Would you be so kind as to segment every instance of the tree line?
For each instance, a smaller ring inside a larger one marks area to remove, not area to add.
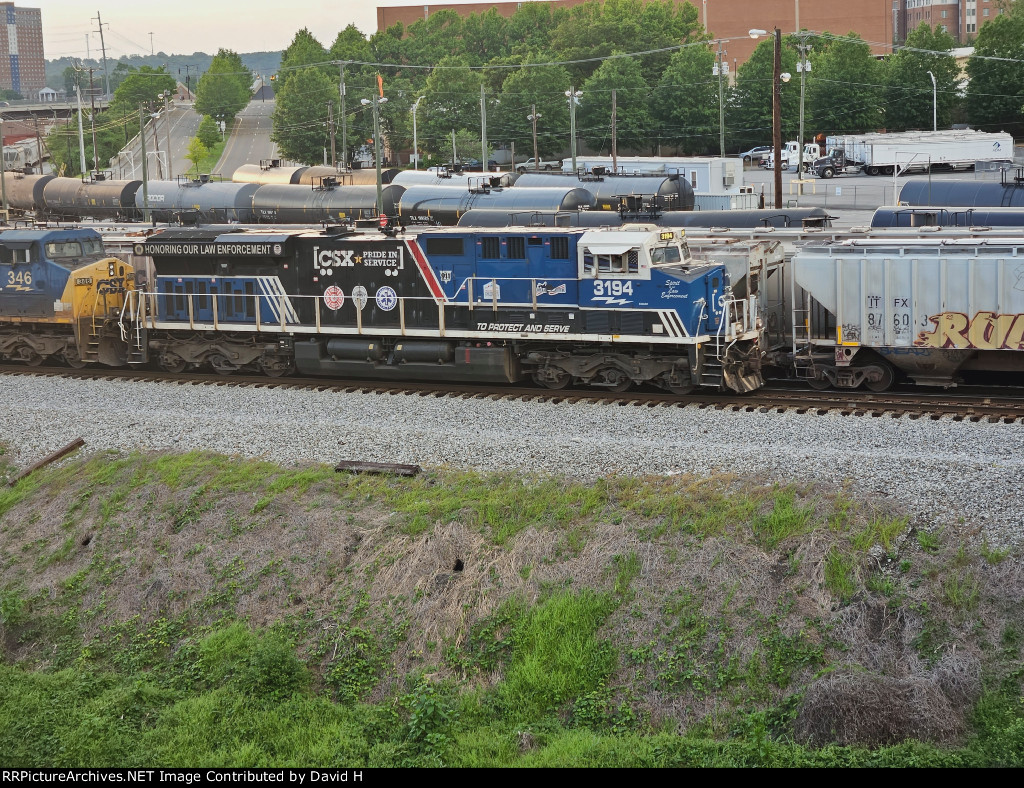
[[[575,111],[579,139],[595,151],[610,152],[613,92],[615,97],[617,143],[620,151],[706,154],[719,152],[719,78],[713,74],[718,46],[700,24],[695,6],[668,1],[593,0],[568,9],[528,3],[507,19],[493,9],[463,18],[446,9],[405,27],[401,23],[367,38],[351,24],[326,48],[306,29],[300,30],[284,53],[276,82],[277,97],[273,135],[284,157],[305,163],[320,163],[329,151],[332,131],[339,156],[341,143],[340,83],[346,83],[345,129],[349,150],[374,138],[370,107],[359,102],[377,95],[380,74],[388,102],[379,106],[383,133],[392,149],[409,150],[413,144],[413,105],[419,99],[416,134],[419,150],[443,159],[451,155],[453,131],[461,154],[468,143],[473,157],[481,156],[481,99],[485,103],[488,142],[515,145],[517,152],[532,156],[532,114],[537,114],[537,140],[541,155],[559,155],[568,150],[569,108],[565,90],[582,91]],[[795,138],[799,122],[799,45],[807,45],[811,70],[805,76],[805,136],[883,130],[931,129],[934,109],[940,129],[960,121],[984,130],[1024,131],[1024,9],[1013,6],[981,27],[965,77],[950,52],[957,44],[949,33],[922,23],[897,52],[880,60],[857,34],[804,33],[784,37],[781,69],[794,77],[781,87],[783,135]],[[726,151],[730,153],[771,141],[773,40],[767,35],[733,77],[723,81]]]

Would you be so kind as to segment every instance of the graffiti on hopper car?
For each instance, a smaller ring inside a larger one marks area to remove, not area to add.
[[[928,317],[934,328],[930,331],[919,333],[914,343],[916,346],[938,348],[963,348],[1024,350],[1024,314],[1005,314],[990,312],[979,312],[972,318],[961,312],[944,312]]]

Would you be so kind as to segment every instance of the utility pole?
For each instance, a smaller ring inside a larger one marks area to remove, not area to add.
[[[347,145],[347,128],[346,105],[346,94],[345,77],[344,72],[347,61],[339,61],[340,71],[340,84],[339,88],[340,98],[340,108],[342,131],[342,159],[345,170],[348,168]]]
[[[612,172],[617,173],[617,100],[616,89],[613,88],[611,92],[612,103],[611,124],[611,142],[612,164]]]
[[[807,54],[811,47],[806,43],[806,36],[801,35],[798,47],[800,57],[797,64],[797,69],[800,74],[799,133],[798,139],[800,148],[798,156],[798,169],[797,174],[800,181],[800,194],[803,190],[803,153],[804,145],[805,89],[806,74],[811,70],[811,64],[807,58]]]
[[[363,105],[371,105],[373,113],[375,158],[376,168],[376,206],[378,217],[383,216],[383,210],[381,160],[381,150],[379,106],[387,102],[387,98],[383,96],[373,96],[373,99],[360,99]]]
[[[153,32],[149,32],[149,34],[151,41],[151,56],[155,54],[154,50],[153,41]]]
[[[98,30],[101,40],[101,47],[103,68],[105,77],[105,95],[109,97],[110,93],[109,77],[107,69],[107,62],[105,52],[105,46],[103,34],[103,28],[104,26],[101,19],[99,10],[97,13],[97,17],[93,18],[98,24]]]
[[[93,146],[93,169],[98,170],[98,162],[97,141],[95,127],[95,96],[93,84],[93,74],[94,68],[89,68],[90,78],[91,119],[91,127]]]
[[[140,137],[142,168],[143,213],[143,219],[146,223],[150,221],[150,211],[148,193],[148,170],[145,137],[145,120],[146,114],[143,103],[140,102],[139,106],[140,124]]]
[[[414,158],[414,170],[418,170],[419,156],[418,148],[417,125],[417,111],[419,103],[426,96],[419,96],[412,106],[413,126]]]
[[[713,68],[713,75],[718,76],[719,109],[720,131],[720,156],[725,157],[724,109],[723,77],[728,72],[728,64],[723,58],[726,52],[722,47],[723,42],[719,39],[718,44],[717,57],[716,62]]]
[[[568,98],[570,114],[571,154],[573,171],[577,173],[577,151],[576,128],[576,104],[579,98],[583,95],[582,91],[577,91],[573,85],[563,94]]]
[[[38,117],[33,114],[33,118],[35,134],[37,144],[37,148],[39,152],[39,158],[40,172],[41,174],[43,157],[44,147],[40,134],[39,128]],[[2,134],[0,134],[0,148],[2,148]]]
[[[84,147],[84,140],[82,116],[83,112],[82,107],[80,91],[80,87],[76,80],[75,90],[76,90],[78,109],[78,131],[81,173],[84,175],[86,172],[86,167]]]
[[[541,116],[536,110],[535,104],[531,104],[531,113],[528,117],[532,124],[533,138],[534,164],[534,170],[538,171],[538,161],[539,163],[537,136],[537,121]],[[514,152],[513,150],[513,170],[515,169]]]
[[[6,224],[8,217],[8,203],[7,198],[5,173],[6,169],[6,162],[3,157],[2,151],[3,145],[3,118],[0,114],[0,192],[2,201],[3,219]]]
[[[171,153],[170,131],[169,104],[168,106],[169,91],[166,90],[159,94],[163,97],[164,107],[165,130],[167,146],[167,161],[168,179],[173,181],[173,169]]]
[[[156,116],[153,116],[153,124],[154,147],[158,173],[158,179],[163,181],[163,168],[160,156],[159,143],[157,129]]]
[[[482,143],[481,167],[484,172],[488,171],[487,160],[488,162],[487,148],[486,103],[485,89],[482,83],[480,89],[481,130],[481,145]]]
[[[336,154],[335,131],[335,126],[333,114],[333,101],[328,101],[328,122],[331,147],[331,166],[337,168]]]
[[[774,161],[774,200],[776,209],[782,209],[781,120],[781,30],[776,26],[774,33],[773,82],[773,139]]]
[[[190,71],[193,69],[197,69],[197,65],[186,65],[184,66],[186,73],[186,82],[187,96],[189,101],[192,100],[190,88]],[[178,73],[180,76],[181,72],[181,68],[179,68]]]

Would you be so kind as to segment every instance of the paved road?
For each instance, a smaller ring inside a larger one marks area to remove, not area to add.
[[[192,165],[185,157],[190,139],[196,135],[201,118],[193,109],[191,102],[169,102],[168,112],[161,110],[159,116],[147,123],[146,144],[149,178],[155,180],[167,180],[185,174]],[[141,179],[142,175],[140,143],[137,134],[128,147],[121,151],[113,161],[112,168],[116,179]],[[168,138],[170,147],[170,161],[168,170]]]
[[[254,100],[240,112],[220,160],[214,170],[228,180],[238,167],[247,163],[258,164],[260,160],[278,157],[277,145],[270,140],[272,125],[271,116],[276,103],[272,100]]]
[[[927,174],[915,173],[894,178],[890,176],[846,175],[827,180],[806,176],[802,185],[794,172],[783,172],[783,206],[806,207],[823,207],[836,217],[832,226],[845,227],[869,224],[876,207],[894,205],[903,184],[909,180],[929,179]],[[746,168],[744,173],[745,185],[753,186],[756,194],[764,193],[766,207],[773,207],[774,172],[757,168]],[[936,172],[930,176],[936,180],[961,180],[999,182],[1001,174],[997,171],[980,171],[976,172]]]

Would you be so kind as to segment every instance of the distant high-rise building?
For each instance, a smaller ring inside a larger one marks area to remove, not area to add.
[[[37,92],[45,87],[45,63],[40,9],[16,7],[13,2],[0,2],[0,89],[12,89],[20,93],[26,98],[37,98]]]

